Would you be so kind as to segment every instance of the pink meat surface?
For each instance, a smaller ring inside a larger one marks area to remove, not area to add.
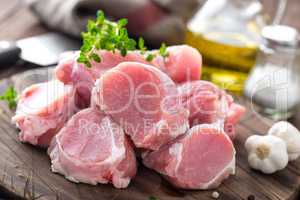
[[[129,51],[125,57],[121,56],[118,52],[113,53],[108,51],[102,50],[98,53],[101,58],[101,63],[92,63],[92,67],[88,68],[83,65],[76,62],[78,56],[78,52],[70,53],[64,55],[56,68],[56,77],[64,83],[76,86],[78,95],[80,100],[79,104],[88,106],[90,102],[90,93],[96,79],[100,78],[103,73],[122,62],[131,61],[152,65],[163,71],[171,77],[176,82],[183,82],[191,80],[199,80],[201,73],[202,60],[201,56],[196,49],[186,45],[182,45],[178,46],[172,46],[167,48],[169,55],[166,59],[160,56],[156,56],[151,62],[145,61],[145,55],[141,55],[139,51]]]
[[[245,108],[233,102],[232,96],[228,94],[224,91],[220,89],[215,85],[213,83],[201,80],[184,83],[178,86],[178,90],[183,103],[184,107],[188,109],[190,113],[189,117],[189,121],[191,126],[199,124],[210,123],[215,123],[220,125],[220,128],[224,128],[226,133],[233,139],[235,136],[235,126],[244,113],[245,112]]]
[[[107,183],[111,183],[117,188],[125,188],[129,185],[131,178],[135,176],[137,168],[134,152],[130,142],[124,133],[122,128],[112,121],[110,117],[101,112],[96,108],[88,108],[79,112],[72,117],[61,131],[54,138],[48,150],[48,154],[50,155],[52,166],[52,171],[62,174],[69,180],[75,182],[81,182],[95,185],[98,183],[106,184]]]
[[[20,134],[19,137],[21,141],[32,143],[30,144],[46,147],[48,146],[53,136],[59,131],[70,116],[74,113],[76,109],[74,101],[74,90],[72,86],[65,85],[57,80],[53,80],[43,83],[35,84],[25,89],[22,93],[19,99],[17,107],[16,114],[12,119],[12,122],[15,123],[20,130]]]
[[[213,123],[219,120],[223,120],[225,117],[228,110],[228,105],[227,96],[225,92],[221,90],[216,86],[212,83],[207,81],[197,80],[199,81],[194,81],[185,83],[179,86],[178,88],[183,104],[190,112],[189,120],[191,125],[194,125],[206,123]]]
[[[237,124],[242,117],[245,113],[246,111],[245,107],[236,103],[232,103],[229,108],[229,110],[226,117],[224,127],[225,132],[228,134],[231,139],[233,139],[236,137],[236,133],[235,128]]]
[[[96,83],[92,98],[95,105],[99,106],[105,113],[109,115],[118,123],[122,126],[125,131],[131,138],[137,147],[155,150],[164,144],[172,140],[186,131],[188,127],[188,111],[182,107],[181,102],[178,96],[178,92],[175,83],[165,74],[156,68],[144,64],[133,62],[123,62],[114,68],[106,72]]]
[[[155,170],[160,173],[173,185],[179,188],[186,189],[212,189],[218,187],[224,179],[225,179],[231,174],[235,174],[235,149],[229,137],[222,131],[212,125],[204,124],[192,127],[185,135],[181,136],[169,144],[156,151],[143,153],[143,163],[148,167]]]
[[[176,46],[171,46],[167,48],[167,53],[168,51],[169,55],[165,60],[161,57],[157,57],[150,63],[154,66],[163,71],[174,81],[178,83],[195,80],[199,80],[201,75],[202,58],[200,54],[197,50],[190,46],[186,45],[180,45]]]

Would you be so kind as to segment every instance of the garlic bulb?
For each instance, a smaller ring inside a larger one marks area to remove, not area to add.
[[[278,137],[285,141],[287,145],[287,149],[289,158],[290,161],[298,158],[300,154],[300,133],[298,129],[288,122],[284,121],[283,121],[275,123],[269,130],[268,133],[269,135],[273,135]]]
[[[286,167],[288,163],[288,157],[286,143],[281,139],[275,136],[270,135],[262,136],[257,135],[253,135],[246,140],[245,147],[248,153],[248,161],[251,167],[258,170],[262,171],[263,173],[270,174],[282,169]]]

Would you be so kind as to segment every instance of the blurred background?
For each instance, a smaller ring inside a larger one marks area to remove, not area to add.
[[[108,2],[118,2],[118,1],[103,0],[99,1],[95,0],[67,0],[63,1],[53,0],[46,1],[40,0],[1,0],[0,5],[2,9],[0,13],[1,27],[0,38],[3,39],[12,39],[10,40],[20,39],[26,36],[30,36],[40,34],[50,30],[41,24],[45,23],[45,20],[43,16],[42,18],[37,10],[33,6],[39,4],[35,2],[40,2],[41,5],[46,5],[43,7],[49,9],[48,5],[53,3],[53,5],[66,2],[94,2],[91,10],[82,3],[83,6],[77,6],[74,8],[72,4],[70,6],[75,11],[71,11],[78,14],[82,12],[81,16],[94,16],[97,9],[103,9],[110,16],[109,8],[101,7]],[[177,16],[186,22],[194,15],[196,11],[202,7],[206,0],[187,0],[183,1],[179,0],[130,0],[129,2],[151,2],[160,10],[165,13]],[[287,0],[287,4],[285,13],[282,19],[282,24],[293,26],[299,30],[300,28],[300,23],[298,19],[299,15],[300,3],[298,0]],[[265,13],[271,17],[275,16],[278,0],[262,0],[263,9]],[[125,8],[121,6],[116,6],[116,11],[111,12],[117,12]],[[57,14],[58,8],[56,7],[53,14]],[[119,0],[119,2],[127,2],[126,0]],[[126,18],[126,15],[121,16]],[[99,4],[97,7],[97,1]],[[84,29],[84,26],[80,27]]]

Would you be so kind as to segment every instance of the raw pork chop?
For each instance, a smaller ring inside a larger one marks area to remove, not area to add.
[[[67,120],[76,110],[74,102],[74,91],[72,86],[65,85],[57,80],[53,80],[43,83],[35,84],[25,89],[22,93],[18,102],[16,113],[12,120],[20,129],[20,133],[19,137],[21,141],[30,143],[34,145],[38,145],[46,147],[48,146],[52,138],[62,127]]]
[[[93,100],[104,112],[108,114],[118,123],[123,127],[125,131],[131,138],[137,147],[155,150],[164,144],[172,140],[186,131],[188,127],[188,112],[181,104],[175,83],[165,74],[159,70],[151,66],[134,62],[123,62],[114,68],[106,72],[97,82],[93,94]]]
[[[184,107],[188,109],[190,113],[189,120],[191,126],[194,125],[208,123],[212,123],[219,124],[220,128],[224,128],[225,132],[233,139],[235,136],[235,126],[244,113],[246,108],[233,102],[233,97],[217,87],[213,83],[201,80],[198,80],[181,84],[178,88]]]
[[[130,51],[125,57],[121,56],[119,52],[112,52],[104,50],[98,51],[101,58],[101,63],[92,63],[92,67],[88,68],[83,65],[76,62],[79,52],[69,53],[64,55],[56,68],[56,77],[63,82],[67,84],[71,84],[76,86],[78,95],[82,101],[78,103],[87,106],[90,102],[90,93],[96,79],[97,79],[106,71],[114,67],[122,62],[131,61],[152,65],[163,71],[171,77],[176,82],[182,82],[192,80],[196,80],[200,79],[202,60],[201,56],[196,49],[186,45],[179,46],[168,47],[167,49],[169,56],[165,59],[160,56],[156,56],[151,62],[145,61],[145,56],[140,54],[138,51]]]
[[[110,182],[117,188],[123,188],[127,187],[131,179],[136,173],[136,161],[133,149],[122,129],[122,128],[112,121],[110,117],[99,111],[95,108],[89,108],[79,112],[72,117],[64,128],[54,138],[48,151],[51,159],[52,167],[52,171],[63,174],[68,179],[74,182],[81,182],[95,185],[99,182],[104,184]]]
[[[231,174],[235,174],[235,149],[229,137],[222,131],[212,125],[204,124],[192,127],[185,135],[181,136],[169,144],[164,146],[160,149],[158,151],[148,152],[143,155],[143,163],[148,167],[155,170],[163,175],[170,183],[179,188],[188,189],[210,189],[218,187],[224,179],[225,179]]]

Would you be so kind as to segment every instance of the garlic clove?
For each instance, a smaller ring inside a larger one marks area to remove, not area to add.
[[[277,169],[277,168],[270,159],[267,159],[262,162],[261,163],[260,169],[263,173],[267,174],[271,174],[280,169]]]
[[[297,159],[300,155],[300,133],[298,129],[288,122],[284,121],[281,121],[276,123],[269,129],[268,133],[269,135],[273,135],[278,137],[285,141],[287,145],[287,149],[289,158],[289,162],[290,161]]]
[[[273,143],[273,150],[270,156],[270,160],[273,166],[277,166],[276,167],[277,170],[281,170],[285,168],[288,164],[289,159],[287,149],[286,143],[282,140],[279,138],[277,138],[281,140],[278,140]]]
[[[250,166],[255,169],[262,171],[263,173],[270,174],[282,169],[286,167],[288,163],[288,156],[286,143],[280,138],[272,135],[261,136],[257,135],[253,135],[248,138],[245,143],[245,147],[248,153],[248,161]]]

